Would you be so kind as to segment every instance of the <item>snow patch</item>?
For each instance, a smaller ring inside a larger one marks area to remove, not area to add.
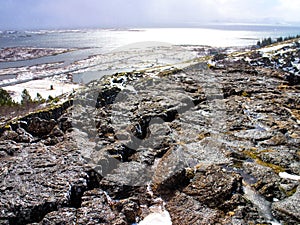
[[[59,96],[63,94],[69,93],[79,88],[81,86],[74,84],[68,84],[63,82],[55,81],[48,79],[44,79],[42,80],[35,80],[23,83],[10,86],[3,87],[5,90],[12,93],[12,97],[14,101],[19,102],[21,101],[21,95],[24,89],[28,89],[27,90],[33,100],[37,95],[38,92],[43,98],[48,99],[49,95],[53,97],[55,97]],[[51,84],[53,87],[53,89],[50,88]]]
[[[172,225],[172,223],[170,215],[168,212],[169,211],[164,210],[164,211],[157,213],[152,213],[150,214],[141,221],[138,225],[168,225]]]
[[[293,180],[300,181],[300,176],[291,174],[285,172],[281,172],[280,171],[279,176],[284,179],[288,179]]]
[[[283,43],[285,44],[281,44],[273,46],[270,47],[270,46],[265,47],[260,49],[260,52],[265,53],[270,52],[277,51],[285,47],[291,47],[292,45],[293,44],[289,44]]]

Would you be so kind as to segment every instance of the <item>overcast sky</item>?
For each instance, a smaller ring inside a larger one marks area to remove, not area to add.
[[[0,30],[7,29],[72,28],[95,27],[99,28],[108,27],[174,27],[195,26],[215,22],[267,23],[300,24],[300,0],[0,0]]]

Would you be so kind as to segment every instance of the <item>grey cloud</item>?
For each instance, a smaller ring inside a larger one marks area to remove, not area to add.
[[[149,0],[65,0],[0,0],[0,29],[4,29],[13,28],[18,29],[41,28],[60,28],[93,27],[125,27],[170,26],[187,26],[192,24],[196,25],[213,21],[233,21],[237,22],[244,21],[260,21],[275,17],[280,20],[285,20],[291,17],[288,11],[295,12],[295,7],[285,7],[285,12],[278,10],[279,6],[283,8],[284,0],[247,0],[243,1],[237,0]],[[299,3],[296,7],[300,10]],[[287,0],[290,2],[295,0]]]

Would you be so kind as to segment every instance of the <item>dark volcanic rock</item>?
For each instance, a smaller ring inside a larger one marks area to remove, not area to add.
[[[118,74],[90,83],[87,88],[79,91],[74,101],[69,101],[51,109],[30,114],[1,128],[0,145],[0,196],[0,224],[114,224],[125,225],[138,223],[157,207],[168,211],[174,224],[267,224],[275,221],[268,206],[272,205],[273,214],[283,223],[291,224],[299,222],[299,181],[280,178],[279,173],[285,171],[299,176],[299,152],[298,147],[300,142],[299,121],[299,90],[293,78],[287,81],[283,72],[279,71],[275,72],[265,68],[251,67],[247,60],[227,60],[231,56],[219,55],[214,58],[223,65],[209,71],[206,64],[202,63],[179,70]],[[266,67],[272,67],[275,63],[268,58],[254,59],[262,54],[249,54],[252,63],[267,63]],[[246,187],[251,189],[251,197],[247,191]]]
[[[0,206],[1,218],[5,218],[12,224],[24,224],[32,222],[36,222],[43,218],[46,214],[59,208],[66,206],[76,206],[80,205],[80,200],[76,196],[81,195],[83,191],[88,189],[90,177],[82,165],[80,167],[80,156],[67,145],[52,147],[46,147],[39,143],[37,143],[24,148],[17,154],[2,162],[2,169],[0,189],[1,189],[1,197]]]
[[[122,199],[127,198],[133,195],[138,191],[140,187],[145,187],[147,184],[151,179],[153,175],[153,171],[146,165],[140,163],[134,162],[127,162],[129,163],[124,163],[120,165],[120,167],[114,170],[109,174],[102,179],[100,183],[100,187],[108,192],[110,196],[111,196],[117,199]],[[145,192],[145,188],[143,189]]]
[[[93,191],[86,192],[82,199],[82,203],[81,207],[77,210],[77,224],[109,224],[124,225],[128,224],[124,215],[120,213],[114,208],[113,204],[115,204],[108,199],[103,191],[95,190],[91,190]]]
[[[231,173],[222,170],[222,168],[214,167],[209,167],[206,171],[197,173],[189,185],[183,189],[183,192],[188,195],[192,197],[203,204],[213,208],[221,207],[224,202],[232,197],[234,193],[242,193],[242,178],[239,174]]]
[[[168,212],[169,211],[174,225],[189,224],[195,224],[199,225],[210,224],[214,224],[219,223],[220,219],[223,216],[219,210],[211,209],[197,201],[191,197],[186,195],[187,194],[179,193],[174,195],[172,199],[168,202],[167,207]]]
[[[32,142],[34,138],[33,137],[32,135],[28,133],[22,128],[17,128],[16,131],[10,130],[6,130],[2,135],[1,139],[4,140],[11,140],[15,141],[19,143],[28,143]]]
[[[59,224],[70,225],[74,225],[78,224],[77,221],[77,209],[73,208],[62,208],[55,211],[51,212],[46,215],[40,223],[33,223],[29,225],[55,225]]]
[[[272,201],[274,197],[275,198],[281,198],[282,193],[281,192],[279,188],[279,183],[280,179],[279,177],[271,168],[260,165],[253,163],[246,162],[243,166],[245,172],[250,175],[256,178],[257,182],[253,185],[258,191],[259,193],[268,199]]]
[[[28,126],[27,127],[27,131],[32,134],[35,135],[41,136],[49,134],[52,130],[56,124],[56,122],[54,119],[48,120],[41,119],[38,117],[33,117],[29,122]]]
[[[18,152],[22,147],[22,145],[10,140],[6,140],[8,141],[1,141],[0,144],[0,157],[4,157],[11,156],[15,154],[15,152]]]
[[[300,207],[299,209],[300,201],[300,187],[298,187],[296,193],[289,197],[281,201],[273,203],[272,208],[273,212],[279,220],[280,220],[285,224],[296,224],[300,223]]]

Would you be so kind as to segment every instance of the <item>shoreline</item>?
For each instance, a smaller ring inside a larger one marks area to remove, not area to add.
[[[0,50],[0,63],[3,62],[13,62],[30,60],[40,58],[47,56],[53,56],[65,53],[72,51],[74,51],[74,49],[53,48],[44,48],[24,47],[9,47],[1,49]]]
[[[40,84],[40,80],[45,80],[61,81],[61,86],[65,83],[71,83],[76,88],[84,83],[90,82],[92,78],[85,77],[85,73],[92,72],[97,76],[100,76],[97,74],[104,74],[97,78],[99,79],[104,75],[112,75],[116,72],[120,72],[129,71],[149,69],[162,66],[170,66],[169,62],[173,63],[184,61],[184,59],[191,60],[196,57],[197,51],[188,49],[192,47],[183,47],[174,45],[169,47],[147,47],[143,50],[125,49],[119,52],[113,52],[102,55],[93,55],[84,60],[78,61],[66,67],[61,67],[60,63],[50,64],[43,64],[34,66],[4,69],[0,70],[0,76],[7,76],[13,74],[17,77],[13,79],[0,81],[0,87],[12,92],[14,91],[14,85],[21,86],[28,86],[27,83],[34,89],[34,83]],[[155,55],[161,55],[157,59]],[[15,96],[16,100],[21,96]],[[203,53],[203,54],[207,54],[205,49]],[[204,49],[208,47],[200,47]],[[77,82],[73,83],[75,79]]]
[[[208,46],[188,45],[156,46],[151,46],[135,49],[129,46],[129,49],[121,49],[121,51],[98,55],[92,55],[83,60],[77,61],[66,67],[62,67],[63,63],[43,64],[34,66],[3,69],[0,69],[0,76],[16,76],[12,79],[5,79],[0,82],[0,87],[12,93],[14,92],[14,85],[28,87],[27,82],[34,89],[34,84],[38,85],[45,80],[54,80],[60,90],[66,83],[68,87],[72,84],[74,89],[95,79],[99,79],[104,75],[112,75],[117,72],[124,72],[149,70],[165,66],[177,66],[181,63],[196,61],[202,58],[210,64],[209,58],[215,55],[234,55],[240,52],[255,52],[260,53],[262,58],[270,58],[274,55],[282,54],[282,49],[292,47],[292,41],[286,41],[286,42],[260,48],[256,50],[251,46],[245,47],[235,47],[217,48]],[[300,59],[296,65],[297,61],[292,65],[293,68],[300,69]],[[17,92],[13,95],[15,100],[19,101],[20,96]],[[291,68],[283,68],[287,72],[292,70]],[[38,91],[32,89],[33,96]],[[251,61],[250,57],[246,57],[245,60]],[[113,64],[118,64],[118,67],[112,67]],[[58,96],[56,92],[52,92],[56,97]],[[70,90],[66,91],[62,90],[62,93],[66,93]],[[281,66],[275,65],[276,69]],[[44,87],[45,92],[48,87]],[[42,96],[46,95],[42,91]],[[181,56],[177,56],[178,52]],[[30,57],[36,57],[35,55]]]

